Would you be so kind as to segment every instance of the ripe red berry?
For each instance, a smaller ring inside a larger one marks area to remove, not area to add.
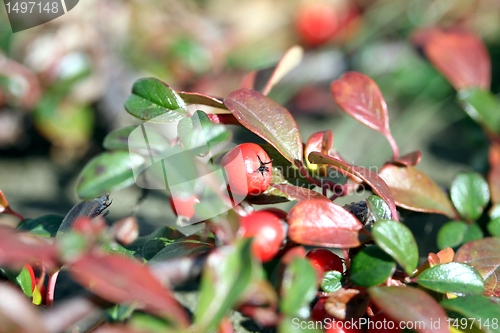
[[[186,217],[190,219],[195,215],[195,209],[194,207],[196,203],[199,203],[199,199],[193,195],[185,198],[183,197],[170,197],[170,204],[172,209],[176,215]]]
[[[310,318],[314,321],[325,321],[325,319],[334,319],[331,315],[326,312],[325,305],[327,298],[328,297],[322,297],[318,299],[318,300],[312,308]]]
[[[256,144],[252,143],[244,143],[235,147],[227,153],[222,159],[221,164],[224,168],[227,178],[230,191],[235,194],[242,196],[262,194],[270,185],[272,174],[272,162],[269,156],[263,148]]]
[[[301,39],[307,44],[313,46],[318,46],[327,42],[334,37],[341,27],[338,15],[335,8],[331,4],[320,2],[316,2],[307,5],[299,11],[299,13],[296,19],[296,25],[297,31]]]
[[[343,264],[341,258],[332,252],[326,249],[322,249],[318,248],[319,249],[314,249],[308,252],[306,256],[310,261],[313,266],[321,273],[321,277],[325,272],[334,270],[338,271],[342,273],[343,271]]]
[[[255,257],[264,262],[271,260],[278,252],[284,239],[285,235],[282,223],[278,216],[268,211],[258,211],[246,216],[242,217],[240,221],[240,232],[243,237],[254,237],[252,245],[252,251]]]

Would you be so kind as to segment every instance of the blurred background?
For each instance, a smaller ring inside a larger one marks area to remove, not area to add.
[[[347,161],[364,166],[381,166],[391,155],[390,147],[382,135],[358,123],[337,109],[329,91],[329,84],[347,70],[359,71],[372,77],[380,86],[389,108],[391,129],[403,155],[419,148],[424,155],[418,167],[442,186],[447,187],[459,171],[486,171],[488,142],[479,125],[468,118],[456,101],[454,90],[421,55],[411,42],[411,35],[418,29],[431,26],[452,27],[459,26],[477,33],[487,45],[492,59],[493,73],[492,92],[500,93],[500,2],[496,0],[406,0],[272,0],[187,0],[183,1],[165,0],[80,0],[77,6],[65,15],[41,26],[13,34],[10,29],[4,7],[0,5],[0,186],[13,208],[29,219],[49,212],[64,215],[78,201],[74,186],[85,163],[102,150],[102,139],[113,129],[140,123],[124,110],[123,105],[135,80],[147,76],[157,77],[177,90],[194,91],[222,97],[239,88],[244,74],[257,69],[264,77],[291,45],[300,45],[306,50],[303,62],[274,88],[270,96],[287,107],[297,119],[304,143],[313,132],[331,129],[334,134],[334,146]],[[152,193],[140,209],[138,216],[143,226],[165,225],[175,219],[162,193]],[[111,220],[127,216],[141,191],[134,186],[112,195]],[[0,215],[0,224],[17,222],[12,216]]]

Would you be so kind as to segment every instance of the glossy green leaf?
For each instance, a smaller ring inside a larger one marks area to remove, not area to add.
[[[399,222],[391,220],[380,220],[374,224],[372,231],[372,235],[377,245],[392,257],[395,261],[401,265],[407,274],[411,275],[418,265],[418,248],[414,237],[410,229],[403,224]]]
[[[308,259],[296,257],[292,261],[286,268],[281,287],[281,297],[280,308],[281,312],[289,316],[299,316],[301,312],[313,299],[316,294],[317,286],[317,274],[315,270]]]
[[[481,275],[484,280],[485,290],[485,295],[500,297],[500,282],[498,278],[500,275],[500,238],[496,237],[490,237],[469,242],[460,247],[460,249],[456,252],[454,261],[468,264],[475,268]]]
[[[151,234],[139,237],[132,243],[126,246],[126,249],[133,251],[138,255],[145,259],[145,260],[149,260],[168,245],[173,243],[177,239],[184,237],[184,234],[183,234],[173,227],[163,227],[156,230]]]
[[[460,297],[452,299],[448,299],[441,301],[441,305],[446,309],[461,314],[464,318],[475,319],[476,325],[481,328],[483,332],[490,333],[500,333],[500,303],[484,296],[470,295],[471,296]]]
[[[351,265],[351,279],[356,285],[367,287],[379,285],[384,282],[392,275],[396,268],[396,264],[390,256],[377,246],[370,246],[361,250],[353,259]]]
[[[488,232],[493,236],[500,236],[500,217],[493,219],[492,220],[488,222],[487,227]]]
[[[396,321],[419,323],[418,327],[415,328],[415,331],[421,333],[449,333],[447,322],[447,315],[441,306],[428,294],[422,290],[411,287],[388,287],[384,286],[382,287],[374,287],[367,289],[372,301],[386,314]]]
[[[410,166],[400,166],[387,164],[380,170],[379,175],[387,184],[394,195],[394,199],[397,205],[406,209],[421,212],[442,214],[454,219],[456,216],[453,206],[447,195],[439,187],[435,182],[422,172]]]
[[[442,293],[469,294],[482,294],[484,291],[484,283],[480,274],[471,266],[463,263],[452,262],[430,267],[417,276],[417,282],[423,287]]]
[[[366,199],[367,205],[369,210],[373,216],[374,220],[377,221],[384,219],[390,219],[391,217],[391,213],[390,208],[384,200],[378,196],[374,195],[372,195]]]
[[[342,286],[341,282],[342,278],[342,273],[341,273],[337,271],[328,271],[324,273],[323,279],[321,285],[322,290],[326,292],[333,292],[341,288]]]
[[[231,138],[231,132],[223,125],[212,123],[208,117],[207,114],[202,111],[196,111],[191,117],[182,119],[178,125],[178,132],[179,138],[185,148],[190,149],[200,147],[206,147],[202,152],[207,153],[210,146],[214,146],[218,143],[229,141]]]
[[[487,128],[491,131],[496,133],[500,133],[500,103],[490,91],[483,89],[473,88],[459,90],[457,96],[459,101],[464,109],[470,117]]]
[[[467,242],[470,241],[482,238],[483,234],[481,229],[478,225],[474,224],[468,224],[462,221],[450,221],[443,225],[440,229],[437,236],[437,243],[440,250],[447,247],[455,247]]]
[[[271,99],[256,91],[245,89],[239,89],[231,93],[224,101],[225,104],[242,125],[265,140],[274,147],[286,158],[292,163],[296,160],[302,161],[303,157],[303,146],[298,127],[294,119],[288,110]]]
[[[54,237],[56,234],[64,218],[64,216],[52,214],[41,216],[33,219],[28,219],[21,221],[17,227],[18,230],[29,231],[34,234],[43,237]]]
[[[324,331],[318,327],[318,323],[315,321],[301,319],[296,317],[292,317],[286,316],[279,321],[278,328],[278,332],[281,333],[321,333]]]
[[[94,198],[104,193],[117,191],[125,188],[133,184],[135,180],[132,169],[140,166],[144,163],[144,159],[138,155],[130,155],[128,152],[120,151],[108,153],[103,153],[94,158],[85,166],[80,175],[77,187],[77,193],[80,198]]]
[[[123,246],[114,241],[105,241],[101,246],[101,251],[102,249],[105,253],[114,254],[118,254],[130,257],[132,257],[135,255],[135,251],[132,251],[127,249]]]
[[[307,158],[311,162],[315,164],[327,164],[333,166],[347,176],[352,175],[362,180],[371,187],[371,190],[385,200],[388,205],[389,205],[393,219],[397,219],[398,215],[396,209],[394,197],[390,189],[384,180],[380,176],[368,169],[358,166],[350,164],[342,160],[317,152],[311,152]]]
[[[128,127],[121,128],[113,131],[106,135],[103,141],[103,147],[107,150],[129,150],[129,137],[133,131],[138,127],[136,126],[126,126]]]
[[[475,220],[479,218],[488,202],[490,197],[488,185],[487,183],[481,175],[476,173],[461,173],[455,178],[451,186],[450,195],[454,205],[462,217],[468,220]]]
[[[213,239],[203,240],[199,236],[194,235],[185,237],[178,239],[171,243],[167,245],[154,256],[151,259],[151,261],[160,261],[178,257],[180,257],[206,252],[215,247]]]
[[[252,258],[251,249],[251,239],[247,238],[239,241],[235,246],[220,247],[209,255],[202,274],[198,303],[195,312],[195,325],[199,332],[207,332],[215,328],[216,326],[231,307],[234,306],[245,290],[258,275],[256,269],[256,265]]]
[[[125,110],[138,119],[155,122],[171,122],[178,121],[187,116],[186,105],[182,98],[164,82],[154,78],[143,78],[136,81],[132,88],[132,93],[125,102]]]
[[[27,268],[26,269],[26,265],[16,277],[16,281],[19,286],[23,292],[26,296],[31,297],[33,296],[32,283],[33,283],[31,275]]]

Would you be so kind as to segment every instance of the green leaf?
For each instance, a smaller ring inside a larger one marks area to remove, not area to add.
[[[457,175],[452,184],[450,194],[453,203],[461,216],[468,220],[475,220],[479,218],[488,202],[490,197],[488,185],[487,183],[481,175],[476,173],[464,173]]]
[[[333,292],[341,288],[342,286],[341,282],[342,278],[342,273],[339,272],[334,270],[335,271],[329,271],[325,272],[321,285],[322,290],[326,292]]]
[[[152,258],[163,249],[168,245],[173,243],[177,239],[184,237],[184,234],[183,234],[173,227],[163,227],[156,230],[151,234],[139,237],[132,243],[127,246],[126,245],[126,249],[134,252],[146,260],[150,260]]]
[[[34,234],[43,237],[54,237],[56,234],[65,216],[50,214],[31,219],[22,220],[17,227],[18,230],[29,231]]]
[[[407,274],[411,275],[418,265],[418,248],[414,237],[410,229],[403,224],[399,222],[391,220],[382,220],[375,223],[372,230],[372,235],[376,244],[392,257],[395,261],[401,265]]]
[[[212,252],[208,258],[203,271],[201,282],[198,302],[194,313],[195,319],[195,324],[198,332],[207,332],[215,328],[216,326],[231,307],[234,306],[240,297],[254,279],[259,278],[256,264],[251,255],[251,238],[246,238],[237,242],[235,246],[219,247],[216,251]]]
[[[135,126],[126,126],[128,127],[121,128],[113,131],[106,135],[103,141],[103,147],[107,150],[129,150],[129,137],[134,130],[139,127]]]
[[[443,225],[440,229],[437,236],[437,243],[439,248],[442,249],[448,247],[455,247],[472,240],[481,239],[483,235],[481,228],[475,224],[470,225],[462,221],[450,221]]]
[[[500,236],[500,217],[493,219],[487,224],[487,229],[489,233],[493,236]]]
[[[318,322],[310,320],[303,320],[299,318],[286,316],[279,321],[278,328],[278,333],[318,333],[324,332],[318,326]]]
[[[291,316],[300,316],[301,312],[313,299],[316,293],[317,287],[317,274],[315,270],[308,259],[296,257],[292,261],[286,268],[285,271],[281,287],[281,296],[280,309],[282,313]]]
[[[176,240],[172,243],[167,245],[154,256],[152,257],[150,261],[160,261],[169,259],[177,257],[181,257],[191,255],[208,251],[215,247],[213,239],[207,240],[202,240],[201,237],[194,235],[186,237],[184,237]]]
[[[88,199],[96,197],[104,193],[117,191],[125,188],[133,184],[135,180],[133,172],[133,168],[138,168],[144,163],[144,159],[138,155],[130,155],[128,152],[120,151],[108,153],[103,153],[94,158],[85,166],[80,175],[77,187],[77,191],[79,198]]]
[[[282,106],[273,100],[254,90],[240,89],[231,93],[223,102],[240,123],[248,129],[265,140],[274,147],[286,158],[293,163],[295,159],[302,161],[303,157],[303,146],[298,127],[292,115]]]
[[[197,110],[192,117],[182,119],[178,125],[178,132],[179,138],[185,148],[190,149],[200,147],[207,147],[202,151],[207,154],[209,147],[224,142],[231,140],[231,132],[223,125],[212,123],[205,112]]]
[[[469,319],[475,319],[477,326],[481,328],[483,332],[490,333],[500,333],[500,327],[499,323],[500,313],[500,304],[492,299],[484,296],[474,295],[461,297],[452,299],[448,299],[441,301],[441,305],[446,309],[460,314],[464,317]]]
[[[101,245],[101,249],[105,252],[111,254],[120,254],[125,256],[132,257],[135,255],[135,252],[127,249],[121,245],[113,241],[106,241]]]
[[[25,265],[21,271],[16,277],[16,281],[25,295],[31,298],[33,296],[32,285],[32,280],[30,272],[28,270]]]
[[[484,282],[480,274],[471,266],[463,263],[451,262],[431,267],[422,272],[417,278],[417,282],[423,287],[442,293],[469,294],[482,294],[484,291]]]
[[[469,115],[473,119],[495,133],[500,133],[500,103],[490,91],[477,88],[461,89],[457,95],[459,101],[464,109]]]
[[[384,282],[392,275],[396,268],[396,264],[389,255],[377,246],[370,246],[361,250],[353,259],[351,265],[351,279],[356,285],[367,287],[379,285]]]
[[[133,86],[132,93],[125,102],[125,108],[130,114],[139,119],[161,123],[178,121],[187,116],[186,105],[180,96],[164,82],[154,78],[144,78],[136,81]]]
[[[369,211],[371,212],[373,216],[375,221],[378,221],[384,219],[390,219],[391,217],[391,213],[390,208],[387,204],[383,199],[376,195],[372,195],[366,199]]]

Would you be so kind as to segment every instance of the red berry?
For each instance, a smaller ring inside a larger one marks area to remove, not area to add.
[[[324,320],[328,318],[330,319],[334,319],[331,315],[327,313],[325,309],[325,305],[327,298],[328,297],[321,297],[316,303],[313,307],[311,311],[311,316],[310,316],[313,321],[326,321]]]
[[[334,37],[341,27],[336,9],[328,3],[316,2],[318,3],[309,4],[304,8],[301,9],[296,19],[296,25],[297,31],[301,39],[306,43],[312,46],[318,46],[324,44]]]
[[[280,218],[271,212],[263,211],[258,211],[241,218],[240,223],[240,231],[243,237],[254,237],[252,245],[252,251],[255,257],[264,262],[271,260],[278,252],[281,246],[285,236],[282,224]]]
[[[321,271],[324,275],[324,272],[335,270],[343,273],[343,264],[341,258],[332,252],[326,249],[322,249],[318,248],[319,249],[314,249],[308,252],[306,256],[310,261],[313,266],[319,271]]]
[[[270,185],[272,174],[272,162],[269,156],[263,148],[256,144],[252,143],[244,143],[235,147],[227,153],[222,159],[221,164],[224,168],[227,178],[230,191],[235,194],[242,196],[262,194]]]
[[[200,202],[196,196],[193,195],[185,198],[181,197],[171,197],[170,202],[172,209],[176,215],[186,217],[190,219],[195,215],[195,207],[194,209],[195,204]]]

